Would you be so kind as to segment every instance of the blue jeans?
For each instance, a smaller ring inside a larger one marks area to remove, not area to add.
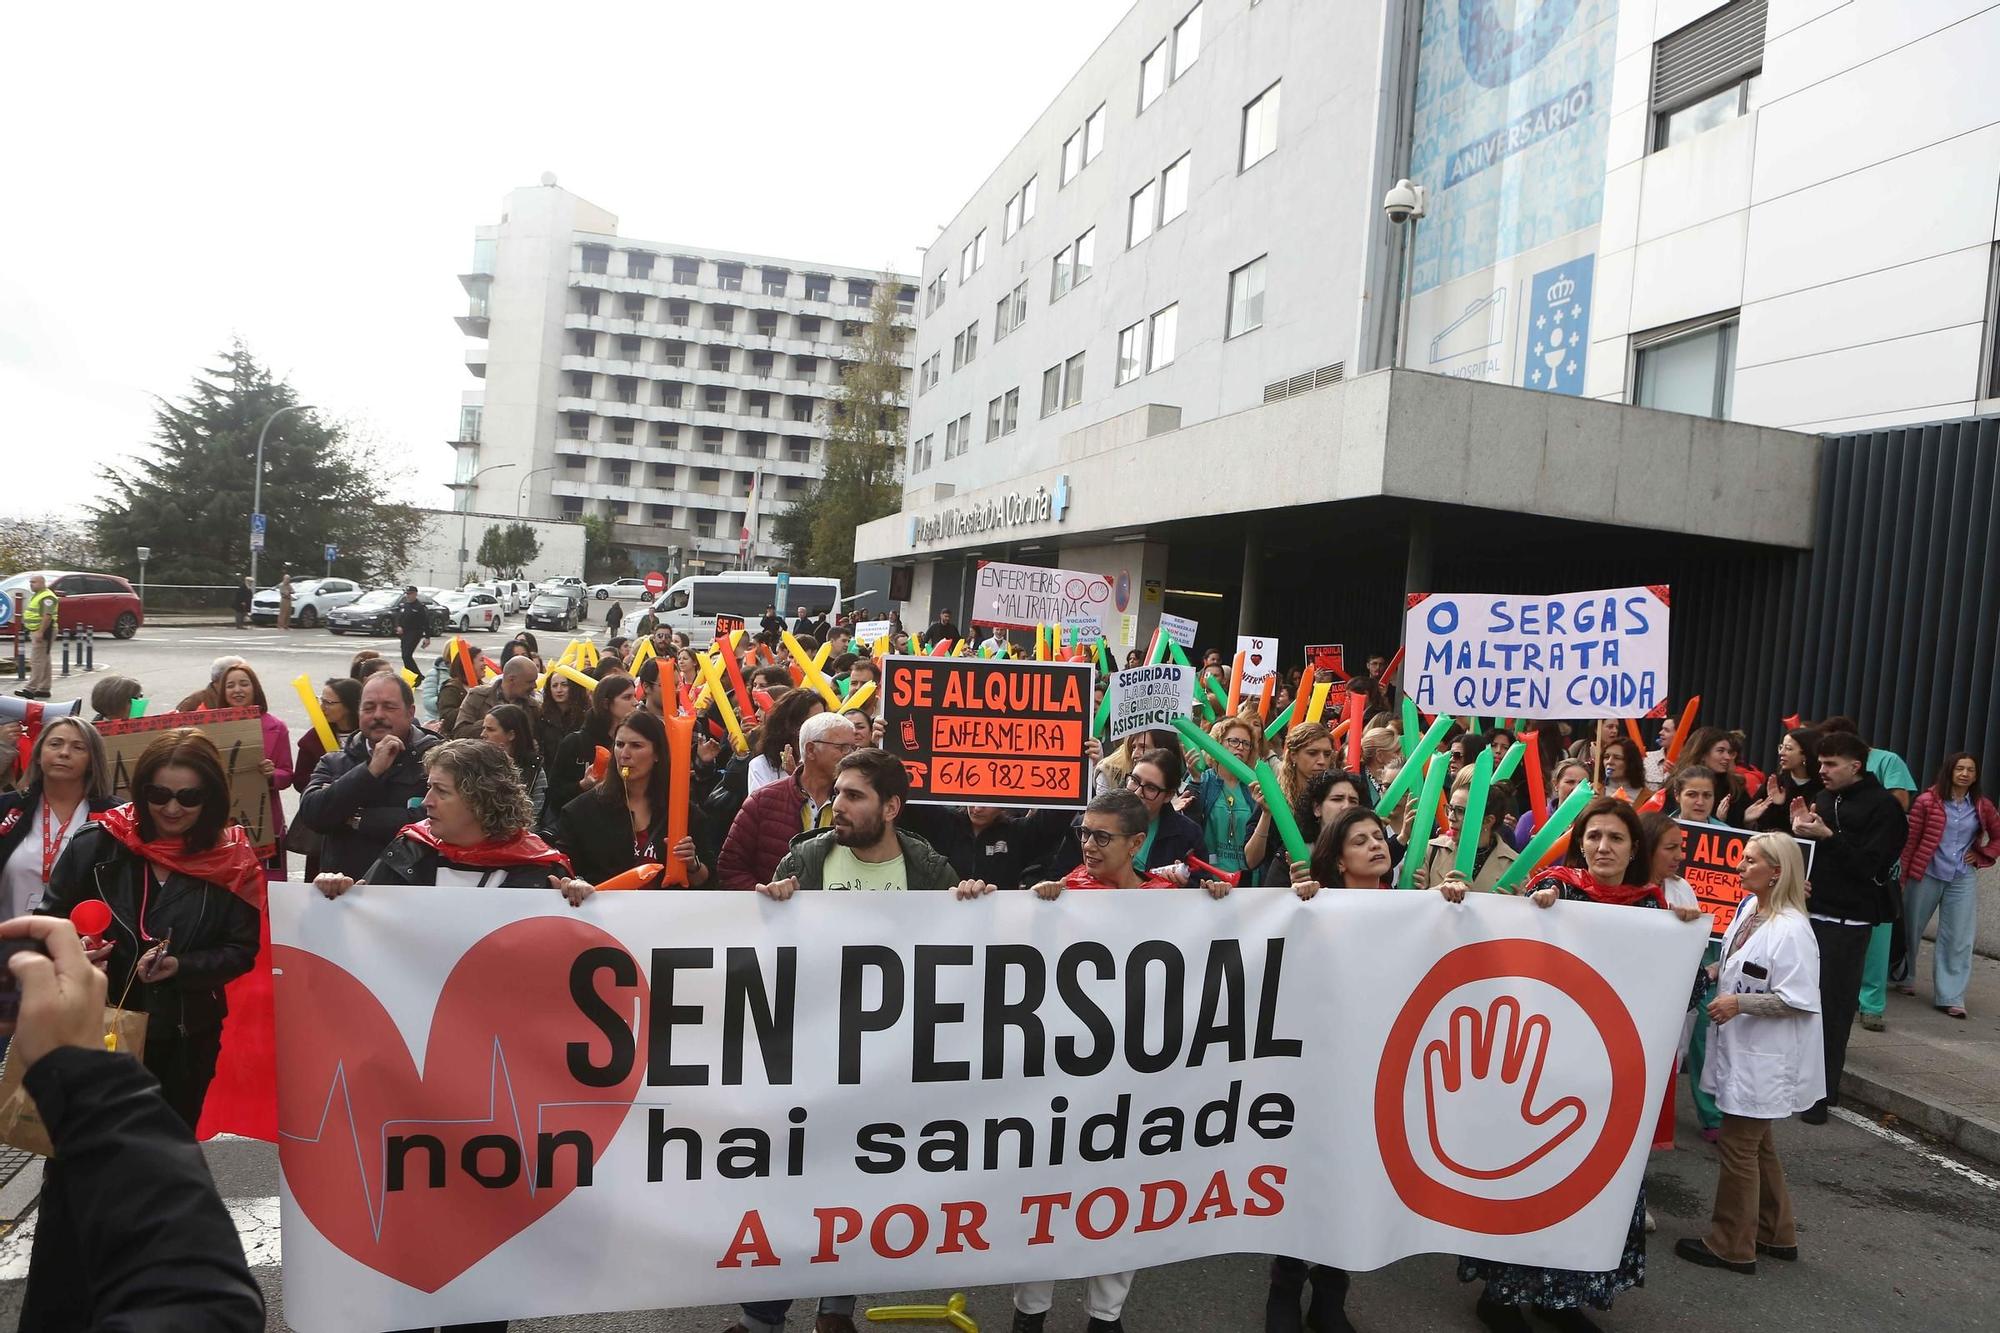
[[[778,1333],[783,1329],[792,1301],[787,1299],[746,1303],[740,1305],[749,1333]],[[817,1313],[842,1315],[852,1318],[857,1300],[852,1296],[828,1296],[819,1299]]]
[[[1939,1008],[1962,1007],[1970,975],[1977,911],[1977,875],[1971,866],[1960,865],[1951,879],[1929,872],[1908,886],[1905,891],[1906,939],[1912,985],[1917,975],[1916,964],[1924,932],[1934,912],[1939,919],[1933,959],[1934,1003]]]

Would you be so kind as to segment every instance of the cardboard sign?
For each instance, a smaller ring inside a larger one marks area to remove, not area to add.
[[[1085,745],[1093,725],[1093,664],[892,655],[884,659],[884,749],[902,760],[910,778],[910,801],[923,804],[969,804],[1018,807],[1082,808],[1090,796]]]
[[[1704,935],[1668,913],[1581,906],[1544,913],[1487,893],[1448,909],[1435,894],[1331,892],[1305,904],[1287,890],[1239,889],[1221,903],[1194,892],[999,893],[963,903],[947,893],[819,892],[776,903],[751,893],[601,893],[576,910],[548,889],[355,887],[336,901],[290,883],[272,887],[285,1317],[301,1333],[418,1327],[853,1292],[923,1290],[1077,1277],[1224,1254],[1286,1254],[1359,1271],[1438,1252],[1601,1272],[1619,1263]],[[1488,1052],[1529,1050],[1529,1073],[1491,1061]]]
[[[232,822],[240,824],[261,853],[268,856],[276,847],[271,818],[271,785],[261,769],[264,756],[261,720],[256,708],[247,707],[197,712],[173,713],[94,724],[104,742],[116,797],[131,800],[130,777],[137,760],[162,731],[185,727],[201,731],[217,747],[229,780]]]
[[[1238,636],[1237,651],[1243,654],[1244,666],[1242,689],[1244,694],[1253,698],[1261,688],[1264,680],[1276,672],[1280,647],[1279,639],[1254,636]]]
[[[1162,613],[1159,618],[1159,631],[1184,650],[1189,651],[1194,649],[1198,625],[1197,621],[1168,613]]]
[[[1684,864],[1681,874],[1694,890],[1701,906],[1710,914],[1711,939],[1721,940],[1745,896],[1740,884],[1739,869],[1746,842],[1757,835],[1757,831],[1677,819],[1684,832]],[[1815,842],[1796,838],[1810,880]]]
[[[1174,718],[1191,716],[1193,707],[1194,670],[1189,667],[1164,663],[1116,671],[1110,677],[1108,692],[1110,711],[1104,743],[1108,748],[1138,731],[1171,729]]]
[[[891,633],[892,622],[888,619],[861,621],[855,626],[854,641],[858,644],[872,648],[873,644]]]
[[[1413,593],[1406,612],[1404,686],[1420,711],[1539,719],[1656,717],[1664,715],[1668,694],[1669,588],[1652,586],[1550,595]]]
[[[1113,580],[1108,574],[981,561],[975,582],[971,620],[974,625],[1030,630],[1040,625],[1054,624],[1109,635],[1110,617],[1117,612],[1112,600]]]
[[[734,633],[745,628],[744,618],[739,616],[723,614],[719,614],[715,617],[716,625],[715,638],[718,643],[725,640]]]
[[[1349,678],[1344,666],[1344,646],[1337,644],[1306,645],[1305,652],[1307,666],[1316,672],[1326,672],[1330,681],[1338,685],[1344,685]]]

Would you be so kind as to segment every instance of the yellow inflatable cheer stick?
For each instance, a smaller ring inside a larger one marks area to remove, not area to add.
[[[781,640],[803,675],[803,684],[818,693],[830,710],[838,710],[840,703],[837,692],[821,671],[820,661],[808,655],[791,631],[787,630],[781,633]]]
[[[722,668],[711,655],[697,653],[696,657],[710,700],[714,702],[724,722],[737,753],[747,753],[749,747],[736,715],[729,702],[727,687],[723,680]]]
[[[842,713],[852,712],[864,705],[876,690],[876,682],[870,681],[853,690],[847,699],[841,702],[837,710]]]
[[[967,1312],[967,1297],[962,1293],[955,1293],[945,1305],[916,1305],[872,1307],[865,1314],[870,1323],[895,1322],[943,1322],[962,1333],[979,1333],[979,1326]]]
[[[574,666],[562,662],[550,670],[550,675],[559,675],[570,681],[588,694],[594,692],[599,682]]]
[[[293,682],[307,713],[308,717],[326,752],[330,754],[338,750],[339,746],[308,674],[301,674]]]

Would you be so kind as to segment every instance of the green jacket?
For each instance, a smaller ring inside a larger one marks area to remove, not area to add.
[[[774,881],[797,876],[801,890],[823,890],[825,864],[836,843],[833,830],[804,831],[791,840],[790,847],[773,874]],[[921,836],[898,829],[896,833],[905,861],[910,891],[937,891],[955,889],[961,878],[956,869]]]

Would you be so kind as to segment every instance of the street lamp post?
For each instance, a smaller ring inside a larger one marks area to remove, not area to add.
[[[460,537],[458,579],[458,586],[462,587],[464,583],[464,571],[468,553],[466,548],[467,532],[467,518],[470,506],[475,496],[478,479],[486,473],[516,467],[512,462],[492,465],[477,470],[467,482],[466,508],[461,510],[461,533]]]
[[[556,470],[554,464],[534,469],[525,475],[517,490],[517,518],[521,515],[525,501],[525,495],[533,477],[542,473]]]
[[[136,550],[139,566],[140,580],[139,593],[142,609],[144,604],[146,581],[145,567],[151,553],[150,547],[140,545]]]
[[[259,433],[253,473],[253,494],[252,517],[253,529],[261,512],[261,480],[265,441],[271,425],[277,418],[287,413],[310,409],[310,405],[294,404],[276,410],[267,417]],[[250,577],[252,588],[256,588],[259,551],[257,543],[253,538],[250,555]]]

